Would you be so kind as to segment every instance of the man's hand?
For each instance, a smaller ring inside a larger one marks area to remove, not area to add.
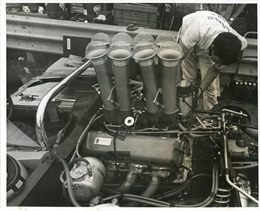
[[[202,81],[200,86],[202,90],[203,93],[208,87],[215,79],[218,75],[220,70],[216,69],[215,65],[213,65],[208,71]]]

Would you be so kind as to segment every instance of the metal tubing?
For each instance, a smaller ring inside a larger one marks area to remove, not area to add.
[[[227,172],[225,176],[227,182],[233,187],[241,193],[256,203],[259,204],[259,201],[258,201],[253,197],[243,190],[237,186],[231,181],[230,182],[229,175]],[[224,159],[225,169],[229,169],[228,162],[228,153],[227,142],[227,138],[226,134],[223,135],[224,145]],[[223,114],[223,116],[222,115],[224,121],[225,119]]]
[[[90,66],[91,62],[89,59],[88,61],[84,63],[84,64],[77,68],[70,74],[59,83],[44,96],[41,101],[37,110],[36,117],[36,134],[39,142],[43,150],[49,149],[48,139],[47,135],[45,131],[44,122],[45,112],[47,107],[53,98],[65,88],[68,84],[74,80],[83,72]]]

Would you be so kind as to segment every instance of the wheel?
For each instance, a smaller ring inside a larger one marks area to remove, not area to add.
[[[235,123],[237,123],[245,125],[249,125],[251,122],[251,118],[247,109],[240,105],[233,103],[222,103],[215,105],[212,109],[212,111],[219,111],[219,112],[224,109],[227,109],[232,110],[238,112],[242,112],[242,113],[247,115],[247,117],[240,118],[235,116],[232,118],[232,122]],[[246,127],[242,126],[241,129],[244,131]]]

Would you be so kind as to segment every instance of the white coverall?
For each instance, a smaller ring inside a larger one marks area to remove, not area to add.
[[[216,69],[220,70],[224,68],[224,65],[220,66],[214,63],[209,55],[210,51],[210,47],[215,38],[221,33],[225,32],[229,32],[237,36],[241,42],[242,45],[241,50],[245,49],[247,45],[246,39],[235,31],[222,16],[210,11],[199,11],[188,15],[183,18],[183,22],[182,26],[179,31],[177,40],[181,39],[183,43],[190,51],[186,57],[181,64],[183,78],[193,84],[196,82],[197,70],[197,63],[201,73],[202,80],[210,68],[215,65]],[[205,110],[210,110],[213,106],[217,104],[217,84],[215,79],[208,87],[203,94],[203,101]]]

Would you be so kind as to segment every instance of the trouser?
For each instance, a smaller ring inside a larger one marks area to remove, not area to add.
[[[203,80],[208,71],[214,64],[214,62],[209,58],[205,55],[196,55],[194,51],[192,50],[191,50],[183,61],[182,60],[181,66],[182,70],[183,78],[184,79],[194,84],[196,83],[197,71],[197,65],[200,70],[201,74],[201,79]],[[218,104],[217,97],[219,94],[219,77],[217,77],[208,87],[204,92],[203,95],[203,101],[204,109],[207,110],[211,110],[214,105]]]

